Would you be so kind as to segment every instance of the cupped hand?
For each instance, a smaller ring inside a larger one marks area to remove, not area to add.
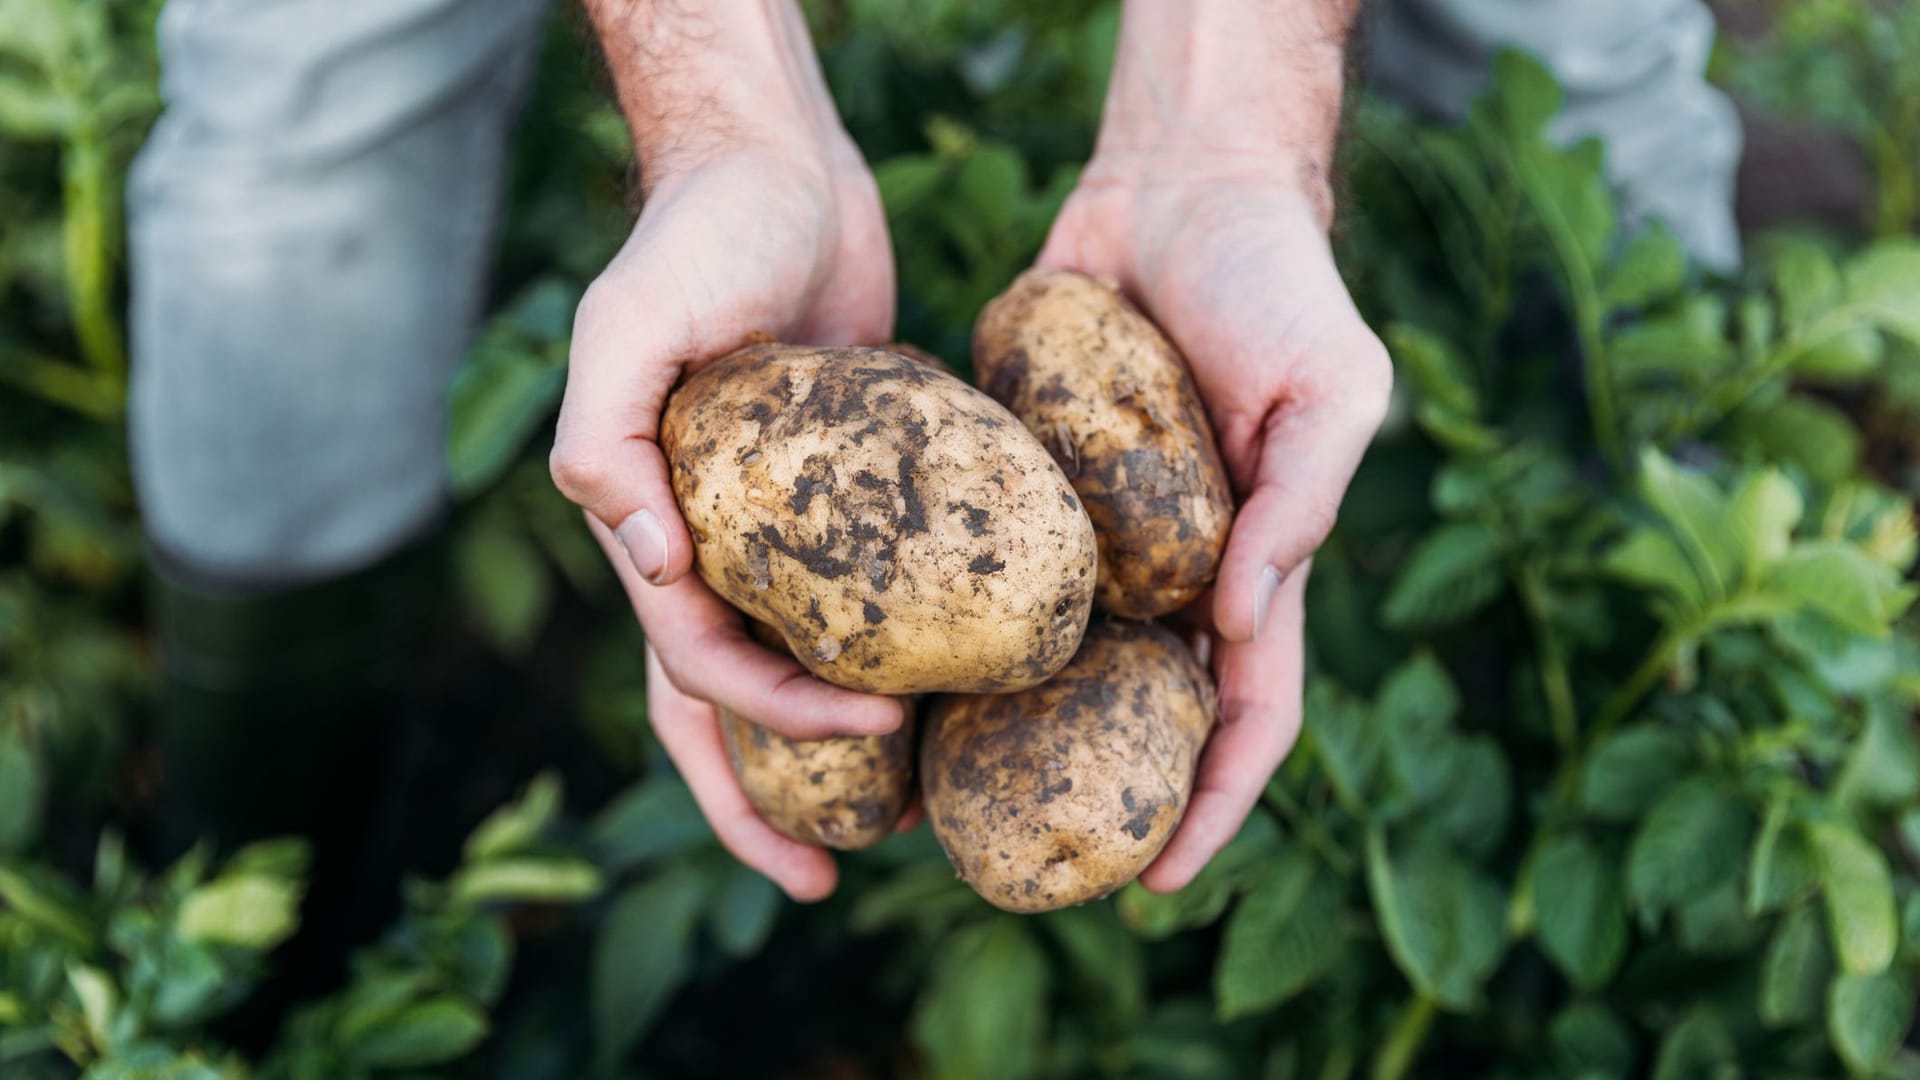
[[[824,155],[769,148],[730,150],[665,176],[653,185],[634,231],[610,265],[587,290],[576,315],[568,381],[550,463],[559,489],[586,510],[590,526],[612,562],[648,638],[647,679],[651,722],[724,846],[799,900],[830,894],[837,876],[827,853],[785,838],[755,816],[726,762],[714,706],[721,706],[792,738],[891,732],[901,721],[900,705],[890,698],[847,691],[816,679],[791,658],[762,648],[747,635],[742,617],[694,575],[692,541],[670,489],[668,465],[656,439],[668,394],[683,375],[765,333],[785,341],[827,345],[885,342],[893,321],[893,264],[882,211],[870,174],[850,143],[840,142]]]
[[[1038,262],[1114,279],[1180,347],[1192,370],[1235,489],[1238,509],[1213,592],[1186,614],[1208,636],[1222,719],[1201,759],[1191,803],[1178,831],[1140,880],[1153,891],[1183,887],[1237,831],[1300,732],[1304,657],[1304,596],[1310,556],[1328,534],[1355,468],[1386,412],[1392,370],[1384,348],[1356,311],[1335,266],[1328,239],[1326,199],[1298,164],[1279,155],[1118,153],[1093,160],[1056,221]]]

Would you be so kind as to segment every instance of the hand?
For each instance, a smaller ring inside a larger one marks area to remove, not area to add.
[[[1039,263],[1115,278],[1183,351],[1204,401],[1240,504],[1215,586],[1187,615],[1208,634],[1222,717],[1202,758],[1189,808],[1178,831],[1140,880],[1156,892],[1182,888],[1236,832],[1300,732],[1304,655],[1304,595],[1310,557],[1333,525],[1344,490],[1386,409],[1392,373],[1384,348],[1359,317],[1340,278],[1328,244],[1322,200],[1297,162],[1283,155],[1122,152],[1093,161],[1056,221]]]
[[[884,218],[872,177],[833,113],[797,12],[789,6],[688,3],[644,11],[601,3],[593,11],[631,119],[648,189],[639,222],[617,256],[585,293],[576,316],[568,381],[550,464],[558,487],[587,511],[589,525],[612,562],[648,637],[647,678],[651,722],[720,840],[737,857],[801,900],[822,898],[835,887],[835,866],[826,852],[784,838],[754,815],[727,764],[714,706],[719,705],[795,739],[885,733],[902,722],[897,701],[833,687],[749,638],[741,616],[692,575],[693,543],[675,502],[657,435],[667,395],[684,373],[744,345],[755,332],[817,345],[886,341],[893,321],[894,282]]]

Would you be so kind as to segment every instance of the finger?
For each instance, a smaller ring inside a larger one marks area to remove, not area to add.
[[[831,857],[821,849],[799,843],[774,830],[753,810],[730,769],[714,708],[679,692],[666,676],[652,648],[645,654],[650,723],[722,845],[743,863],[774,881],[793,899],[804,902],[822,899],[831,893],[837,881],[837,869]]]
[[[1299,735],[1304,661],[1304,593],[1308,567],[1303,566],[1279,589],[1269,629],[1257,642],[1216,645],[1214,655],[1220,698],[1221,721],[1204,751],[1186,813],[1169,844],[1139,878],[1144,886],[1154,892],[1171,892],[1184,887],[1236,835],[1277,767],[1291,750]]]
[[[1361,330],[1341,371],[1338,388],[1308,388],[1292,401],[1281,401],[1268,415],[1261,433],[1253,488],[1237,512],[1215,581],[1213,628],[1227,642],[1249,642],[1262,632],[1280,586],[1325,540],[1335,522],[1343,496],[1386,411],[1391,385],[1391,369],[1383,348],[1371,334]]]
[[[618,558],[631,564],[648,584],[667,585],[684,577],[692,567],[692,541],[672,494],[667,461],[658,443],[659,422],[669,392],[682,370],[684,357],[672,339],[662,336],[660,313],[645,310],[648,286],[608,273],[589,287],[576,312],[567,382],[549,465],[556,487],[619,538]]]
[[[789,738],[811,740],[848,735],[882,735],[896,730],[903,721],[903,708],[895,698],[846,690],[814,677],[795,660],[762,647],[747,634],[741,615],[693,575],[666,586],[650,586],[640,582],[636,569],[617,557],[618,542],[600,521],[589,518],[589,526],[611,559],[653,649],[658,653],[667,676],[682,693],[725,708]]]
[[[893,831],[897,833],[906,833],[917,827],[924,818],[924,804],[917,796],[910,803],[895,824]]]

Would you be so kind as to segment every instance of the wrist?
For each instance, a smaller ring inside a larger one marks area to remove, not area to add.
[[[791,0],[588,0],[587,7],[604,52],[621,109],[628,122],[646,189],[720,157],[746,152],[762,154],[823,181],[848,168],[863,167],[858,152],[840,123],[799,10]]]
[[[1265,179],[1299,184],[1313,202],[1330,205],[1330,168],[1339,127],[1345,74],[1345,46],[1354,0],[1296,0],[1288,4],[1251,4],[1229,0],[1126,0],[1112,78],[1090,175],[1145,177],[1163,170],[1216,175],[1229,180]]]

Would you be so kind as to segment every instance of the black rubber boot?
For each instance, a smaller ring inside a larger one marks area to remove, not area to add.
[[[315,862],[299,935],[274,956],[274,983],[238,1017],[228,1035],[244,1043],[269,1037],[285,1005],[332,985],[351,946],[373,937],[397,909],[396,890],[369,879],[362,860],[396,728],[403,719],[404,675],[417,664],[440,589],[443,561],[436,543],[424,542],[343,578],[284,590],[223,590],[189,584],[163,571],[156,576],[154,604],[166,678],[154,737],[162,769],[155,856],[167,860],[197,843],[211,843],[222,855],[258,838],[298,834],[313,843]]]

